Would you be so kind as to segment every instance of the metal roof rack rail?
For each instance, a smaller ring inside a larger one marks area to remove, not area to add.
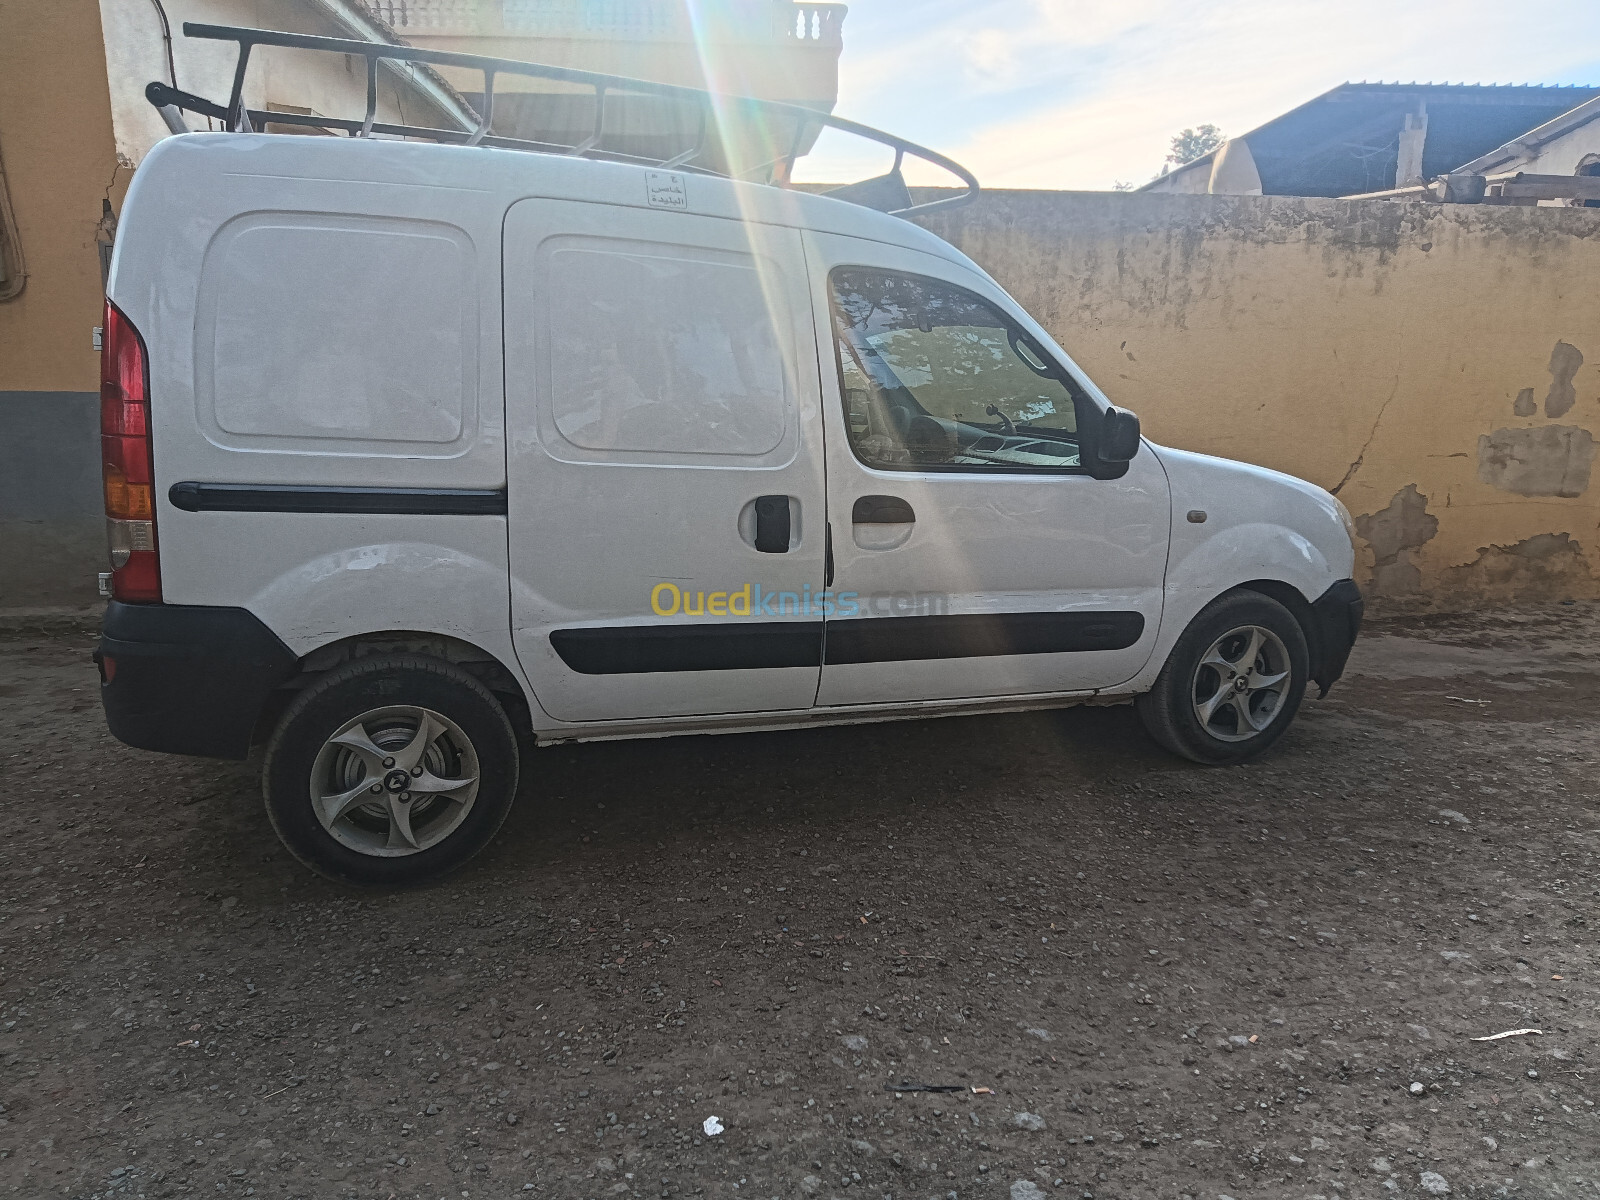
[[[978,196],[979,184],[971,172],[946,156],[889,133],[800,105],[718,93],[618,76],[471,54],[276,31],[185,22],[183,32],[193,38],[235,42],[240,46],[229,99],[224,105],[159,82],[148,84],[145,97],[159,110],[180,109],[215,119],[228,131],[249,132],[269,123],[341,130],[352,137],[388,136],[574,156],[745,179],[766,172],[765,182],[786,187],[796,161],[805,154],[806,135],[829,128],[894,150],[894,164],[886,174],[823,193],[905,218],[966,204]],[[366,109],[362,121],[247,108],[243,96],[250,55],[258,45],[362,56],[366,62]],[[377,66],[382,61],[475,69],[484,73],[483,97],[476,128],[459,130],[378,122]],[[594,89],[594,126],[584,140],[570,146],[493,134],[496,75],[523,76]],[[665,159],[603,150],[608,95],[658,96],[694,104],[699,128],[691,148]],[[796,128],[786,153],[732,176],[694,161],[705,154],[719,114],[732,112],[791,120]],[[920,203],[914,202],[901,170],[908,155],[952,173],[965,186],[965,193]]]

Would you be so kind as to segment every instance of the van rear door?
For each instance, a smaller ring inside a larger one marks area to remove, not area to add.
[[[532,198],[512,205],[505,221],[504,265],[511,611],[516,651],[544,710],[564,723],[808,709],[815,700],[821,663],[822,611],[810,598],[823,588],[826,530],[816,342],[798,232],[674,211]]]

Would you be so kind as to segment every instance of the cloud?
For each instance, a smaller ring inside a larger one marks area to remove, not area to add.
[[[1600,5],[1541,0],[1508,5],[1496,0],[1266,0],[934,0],[911,7],[903,0],[854,0],[846,23],[839,112],[944,150],[973,169],[989,186],[1105,188],[1118,178],[1142,182],[1158,172],[1173,133],[1209,121],[1232,134],[1243,133],[1347,79],[1489,82],[1600,82]]]

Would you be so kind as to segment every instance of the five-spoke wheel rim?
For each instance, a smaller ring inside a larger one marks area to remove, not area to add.
[[[1193,709],[1204,731],[1223,742],[1243,742],[1262,735],[1280,712],[1291,683],[1291,660],[1283,641],[1268,628],[1249,624],[1232,629],[1217,639],[1202,658],[1195,674],[1192,691]]]
[[[477,796],[481,771],[476,750],[460,727],[437,711],[413,706],[393,706],[370,710],[343,725],[324,743],[313,764],[310,783],[310,800],[321,826],[341,845],[365,855],[391,857],[421,853],[450,836],[469,815]]]

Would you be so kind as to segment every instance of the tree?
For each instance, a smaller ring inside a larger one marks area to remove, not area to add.
[[[1225,139],[1221,131],[1216,125],[1207,123],[1195,128],[1186,128],[1171,139],[1171,151],[1165,160],[1170,164],[1181,166],[1194,161],[1217,149]]]

